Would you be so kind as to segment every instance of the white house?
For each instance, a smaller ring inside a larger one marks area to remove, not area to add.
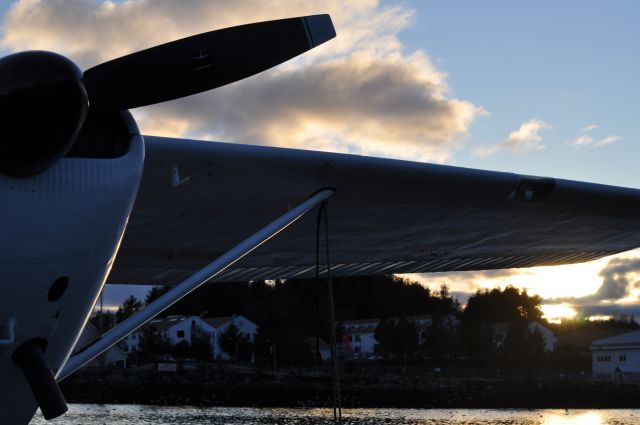
[[[556,343],[558,339],[552,331],[538,322],[536,321],[530,321],[527,326],[528,332],[532,333],[536,331],[541,332],[545,346],[545,351],[550,352],[554,351]],[[511,323],[507,322],[493,324],[494,342],[496,347],[499,347],[503,345],[507,335]]]
[[[590,348],[592,355],[592,375],[594,379],[600,380],[623,381],[637,381],[640,377],[640,331],[634,331],[618,335],[593,341]]]
[[[354,357],[367,357],[373,355],[375,351],[375,346],[377,342],[374,337],[376,329],[381,319],[378,318],[374,319],[370,319],[346,321],[342,322],[343,333],[344,337],[342,351],[344,354],[345,350],[344,344],[347,345],[346,349],[351,352]],[[424,341],[429,328],[435,319],[435,315],[414,315],[405,318],[416,326],[420,343]],[[446,315],[440,317],[444,326],[452,329],[458,326],[459,322],[453,315]],[[399,321],[400,317],[393,317],[388,320],[395,322]]]
[[[222,352],[219,347],[218,340],[219,335],[223,333],[232,323],[238,328],[241,335],[247,336],[250,342],[253,342],[259,326],[242,315],[234,315],[232,316],[209,318],[204,319],[205,323],[210,327],[215,330],[215,336],[213,333],[211,336],[212,349],[214,358],[219,358],[223,360],[230,360],[230,356]]]
[[[243,316],[237,315],[224,317],[206,318],[202,318],[199,316],[191,316],[175,315],[151,320],[146,326],[157,332],[172,345],[174,345],[184,341],[190,344],[194,338],[200,335],[206,336],[209,340],[214,358],[228,360],[229,356],[222,352],[219,347],[218,340],[220,334],[224,332],[231,323],[234,323],[238,328],[241,334],[248,336],[250,341],[254,339],[258,326]],[[143,332],[141,329],[127,336],[124,341],[128,353],[139,350],[141,337]]]
[[[350,352],[356,357],[366,356],[374,353],[375,343],[374,335],[380,319],[367,319],[363,320],[355,320],[342,322],[343,334],[343,344],[348,347],[342,347],[342,351],[348,350]]]

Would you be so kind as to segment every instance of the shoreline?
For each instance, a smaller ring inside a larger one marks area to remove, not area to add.
[[[346,408],[440,408],[503,409],[584,409],[637,408],[640,397],[640,384],[581,381],[548,381],[521,379],[449,378],[425,378],[421,377],[349,375],[341,378],[342,405]],[[329,377],[288,375],[275,377],[259,373],[248,374],[225,371],[205,376],[200,372],[163,374],[153,371],[84,371],[63,381],[61,386],[68,403],[127,404],[170,406],[188,405],[206,407],[331,407]]]

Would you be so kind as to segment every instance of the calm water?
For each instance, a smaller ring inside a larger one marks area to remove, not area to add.
[[[331,424],[331,409],[314,409],[222,408],[160,407],[129,405],[71,405],[70,410],[65,416],[53,421],[46,421],[38,414],[31,423],[41,425],[123,425],[127,424],[146,425],[187,425],[286,424]],[[343,424],[356,425],[460,425],[483,424],[518,425],[607,425],[640,424],[640,409],[590,410],[496,410],[474,409],[344,409],[343,413]]]

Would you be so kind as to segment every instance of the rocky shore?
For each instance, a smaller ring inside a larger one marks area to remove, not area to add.
[[[275,375],[254,371],[249,372],[233,370],[183,371],[176,373],[162,373],[149,369],[135,369],[119,370],[85,370],[62,382],[62,389],[67,401],[75,403],[115,403],[165,405],[296,407],[330,406],[329,376],[321,374],[299,374],[292,372]],[[341,389],[344,407],[450,408],[636,408],[640,397],[640,385],[628,383],[608,383],[585,381],[549,381],[521,379],[442,378],[389,375],[371,376],[349,374],[341,378]]]

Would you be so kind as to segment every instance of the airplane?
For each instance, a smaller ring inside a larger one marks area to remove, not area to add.
[[[324,210],[330,243],[331,267],[320,274],[338,276],[498,269],[579,263],[640,247],[640,190],[558,179],[352,155],[141,135],[129,109],[171,100],[223,86],[262,72],[332,39],[336,34],[329,15],[314,15],[237,26],[185,38],[115,59],[82,72],[71,60],[55,53],[40,51],[19,52],[0,59],[0,110],[4,118],[0,146],[0,224],[3,236],[0,245],[0,419],[6,424],[27,425],[39,407],[45,419],[53,419],[68,410],[58,383],[204,282],[302,278],[315,275],[317,222],[312,211]],[[107,279],[111,282],[172,285],[171,290],[79,352],[71,355]]]

